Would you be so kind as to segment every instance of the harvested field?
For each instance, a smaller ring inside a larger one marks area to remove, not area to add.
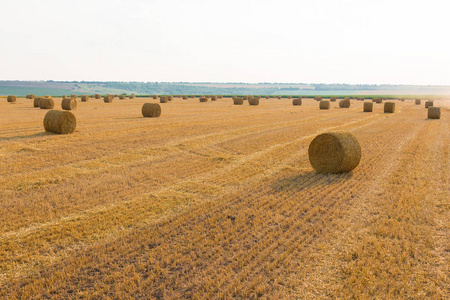
[[[427,111],[413,101],[396,102],[395,114],[384,114],[382,106],[373,105],[373,114],[363,113],[363,101],[354,101],[349,109],[339,109],[338,102],[331,102],[329,111],[319,110],[316,100],[303,98],[301,106],[293,106],[291,99],[261,99],[257,109],[248,105],[234,105],[231,97],[201,103],[195,98],[173,100],[162,105],[163,113],[160,118],[142,118],[143,103],[159,103],[159,99],[137,98],[105,104],[101,98],[78,103],[76,131],[68,136],[44,132],[43,120],[47,110],[35,109],[29,99],[17,98],[16,106],[0,100],[0,249],[0,298],[19,299],[111,298],[198,299],[255,299],[261,297],[276,299],[450,298],[450,154],[449,101],[435,100],[435,106],[441,107],[441,119],[427,120]],[[315,173],[308,159],[308,146],[317,135],[329,131],[348,131],[357,137],[362,149],[361,162],[351,173],[339,174]],[[61,107],[61,98],[53,98],[57,107]]]

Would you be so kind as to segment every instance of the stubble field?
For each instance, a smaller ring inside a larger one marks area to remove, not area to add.
[[[434,101],[442,110],[441,120],[428,120],[424,102],[419,106],[412,101],[396,102],[395,114],[383,114],[383,104],[374,104],[374,113],[362,113],[363,102],[353,100],[350,109],[341,109],[332,101],[330,110],[319,110],[317,101],[305,99],[302,106],[293,106],[290,99],[261,99],[259,106],[235,106],[230,98],[200,104],[197,99],[182,100],[178,98],[162,105],[161,118],[142,118],[141,107],[144,102],[159,102],[148,97],[107,102],[92,99],[88,102],[78,102],[76,131],[68,136],[44,133],[42,121],[47,110],[33,108],[32,100],[20,98],[16,104],[9,104],[2,97],[0,106],[0,297],[10,299],[132,299],[139,298],[162,299],[303,299],[354,298],[397,299],[450,298],[450,158],[449,101]],[[308,160],[307,149],[313,138],[323,131],[348,130],[357,137],[362,147],[362,158],[358,167],[349,174],[320,174],[314,172]],[[55,108],[60,109],[61,98],[55,98]]]

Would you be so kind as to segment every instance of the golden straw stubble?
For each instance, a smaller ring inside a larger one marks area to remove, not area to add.
[[[349,172],[358,166],[361,159],[362,151],[359,143],[355,136],[349,132],[327,132],[319,135],[315,137],[309,146],[308,152],[310,163],[317,172],[324,173],[340,173]]]
[[[68,111],[50,110],[45,116],[43,121],[44,125],[45,131],[57,133],[62,134],[68,134],[73,133],[76,127],[76,119],[73,113]]]
[[[144,117],[159,117],[161,114],[161,106],[157,103],[145,103],[142,107],[142,113]]]

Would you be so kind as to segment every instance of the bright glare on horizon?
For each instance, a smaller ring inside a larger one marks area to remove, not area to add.
[[[419,84],[450,85],[450,39],[447,34],[450,24],[448,1],[364,0],[337,0],[219,1],[208,0],[186,1],[141,0],[119,1],[94,0],[66,1],[1,0],[1,17],[0,80],[158,81],[259,82],[402,84]]]

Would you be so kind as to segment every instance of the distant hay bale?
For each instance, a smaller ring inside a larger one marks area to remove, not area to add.
[[[166,96],[161,96],[160,99],[160,103],[167,103],[168,101],[168,97]]]
[[[428,119],[440,119],[441,116],[441,112],[440,107],[437,107],[432,106],[428,107]]]
[[[433,104],[435,104],[431,101],[426,101],[425,104],[425,108],[433,107]]]
[[[217,100],[217,96],[213,95],[212,97],[211,95],[211,101],[216,101]]]
[[[243,100],[248,100],[249,98],[249,96],[243,96],[243,98],[242,96]]]
[[[99,94],[95,94],[95,99],[101,99],[101,95]]]
[[[187,95],[183,95],[182,99],[185,100],[189,99],[188,98],[188,96]]]
[[[77,99],[77,95],[73,94],[71,96],[72,99]]]
[[[195,98],[195,95],[191,95],[191,98]]]
[[[322,101],[322,97],[320,96],[316,96],[315,95],[314,100],[318,101]]]
[[[39,104],[40,109],[53,109],[54,107],[54,102],[53,98],[45,98],[45,97],[40,99]]]
[[[233,100],[234,105],[243,105],[244,100],[242,99],[244,98],[235,97]]]
[[[312,166],[317,172],[326,173],[338,173],[349,172],[358,166],[361,159],[361,148],[359,143],[355,136],[349,132],[330,132],[328,133],[324,133],[316,136],[310,144],[308,150],[309,159]]]
[[[208,98],[204,97],[199,98],[199,101],[202,102],[207,102],[208,100]]]
[[[373,102],[365,102],[364,101],[363,112],[372,112],[373,110]]]
[[[142,107],[142,113],[144,117],[159,117],[161,114],[161,106],[157,103],[145,103]]]
[[[362,97],[357,97],[356,99],[359,101],[364,101],[364,98]]]
[[[342,108],[349,108],[351,104],[350,99],[347,99],[345,98],[339,102],[339,107]]]
[[[40,104],[41,97],[38,97],[34,98],[34,99],[33,103],[34,107],[40,107],[39,103]]]
[[[129,99],[134,99],[135,97],[135,95],[131,95],[130,94]]]
[[[61,105],[63,110],[75,110],[77,107],[77,103],[76,99],[63,99]]]
[[[337,98],[338,97],[331,97],[330,100],[330,102],[336,102]]]
[[[26,99],[34,99],[35,97],[35,95],[33,94],[28,94],[30,95],[26,95]]]
[[[72,112],[67,111],[49,110],[45,116],[43,121],[44,125],[45,131],[57,133],[62,134],[68,134],[73,133],[76,127],[76,119]]]
[[[172,101],[174,97],[172,96],[174,95],[169,95],[167,96],[168,100],[168,101]]]
[[[281,96],[277,96],[277,99],[281,99]]]
[[[81,101],[84,102],[88,102],[90,98],[89,97],[88,95],[82,95],[81,97]]]
[[[289,99],[290,99],[293,97],[291,96],[286,97]]]
[[[384,101],[383,100],[382,98],[376,98],[376,101],[374,101],[378,104],[380,104]]]
[[[416,105],[420,105],[421,104],[421,100],[420,99],[416,99],[415,102]]]
[[[10,95],[8,96],[7,97],[7,102],[14,103],[16,102],[16,96],[14,95]]]
[[[345,98],[342,100],[346,100],[350,101],[350,98],[348,97],[343,97]]]
[[[153,95],[153,99],[158,99],[158,95]]]
[[[384,107],[384,113],[394,113],[395,111],[395,103],[393,102],[385,102]]]
[[[116,94],[114,94],[113,97],[114,98],[118,97],[118,95]]]
[[[122,94],[122,95],[119,96],[120,101],[121,100],[123,100],[127,97],[126,96]]]
[[[257,97],[253,97],[248,100],[249,105],[254,106],[255,106],[259,105],[259,99]]]
[[[112,103],[113,99],[113,96],[111,95],[105,95],[103,99],[104,101],[104,103]]]
[[[302,98],[297,98],[292,100],[292,104],[295,106],[301,106],[302,104]]]
[[[65,99],[67,99],[67,97],[68,96],[64,95],[62,97],[63,101]]]
[[[269,99],[269,96],[265,96],[265,99]]]
[[[326,100],[321,100],[319,103],[319,109],[323,109],[326,110],[330,109],[330,101]]]

